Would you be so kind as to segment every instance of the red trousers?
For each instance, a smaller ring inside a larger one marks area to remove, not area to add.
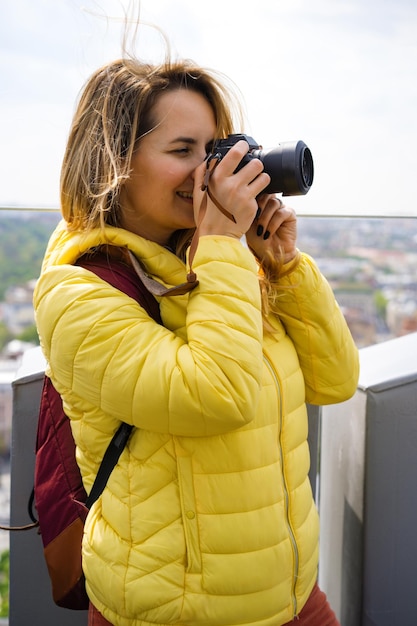
[[[319,588],[316,584],[306,604],[299,615],[292,621],[284,626],[292,624],[296,626],[341,626],[330,607],[330,606],[324,593]],[[88,626],[112,626],[90,603]]]
[[[306,604],[299,615],[292,621],[285,625],[293,624],[296,626],[341,626],[330,606],[325,595],[316,584]]]

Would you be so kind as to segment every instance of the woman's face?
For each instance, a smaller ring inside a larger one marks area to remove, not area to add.
[[[179,229],[187,229],[195,227],[193,204],[194,169],[205,160],[208,148],[215,136],[216,124],[213,110],[207,100],[199,93],[184,89],[179,89],[159,95],[153,110],[154,129],[139,141],[138,147],[133,156],[131,175],[121,189],[122,225],[126,229],[163,245],[167,243],[173,232]]]

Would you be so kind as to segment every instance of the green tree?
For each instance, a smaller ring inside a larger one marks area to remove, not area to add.
[[[377,314],[379,318],[385,320],[386,318],[387,300],[383,294],[381,290],[376,290],[374,294],[374,302]]]
[[[39,345],[39,338],[35,324],[33,324],[20,333],[17,337],[19,340],[37,345]]]
[[[2,552],[0,556],[0,617],[7,617],[9,614],[9,551],[7,550]]]
[[[16,212],[0,212],[0,301],[4,300],[4,296],[8,287],[23,284],[38,277],[45,249],[50,236],[60,216],[56,213],[28,212]]]

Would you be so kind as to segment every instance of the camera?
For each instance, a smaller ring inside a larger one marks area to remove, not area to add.
[[[209,157],[222,159],[233,145],[242,139],[249,144],[249,151],[239,164],[235,171],[239,171],[243,166],[255,158],[259,159],[263,164],[265,172],[270,176],[271,180],[269,184],[262,192],[271,194],[280,193],[285,196],[298,195],[305,195],[309,190],[313,182],[314,172],[313,160],[311,152],[305,143],[301,140],[281,143],[276,147],[264,152],[261,146],[251,137],[244,134],[231,134],[227,138],[216,140],[213,146],[212,153]]]

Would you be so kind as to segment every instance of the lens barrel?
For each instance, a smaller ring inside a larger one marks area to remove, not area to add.
[[[251,153],[252,156],[261,160],[264,166],[264,170],[271,178],[270,184],[265,189],[262,193],[281,193],[285,196],[301,195],[305,195],[309,190],[312,185],[314,176],[314,168],[312,155],[310,150],[304,142],[300,140],[299,141],[285,142],[268,151],[254,150]]]

